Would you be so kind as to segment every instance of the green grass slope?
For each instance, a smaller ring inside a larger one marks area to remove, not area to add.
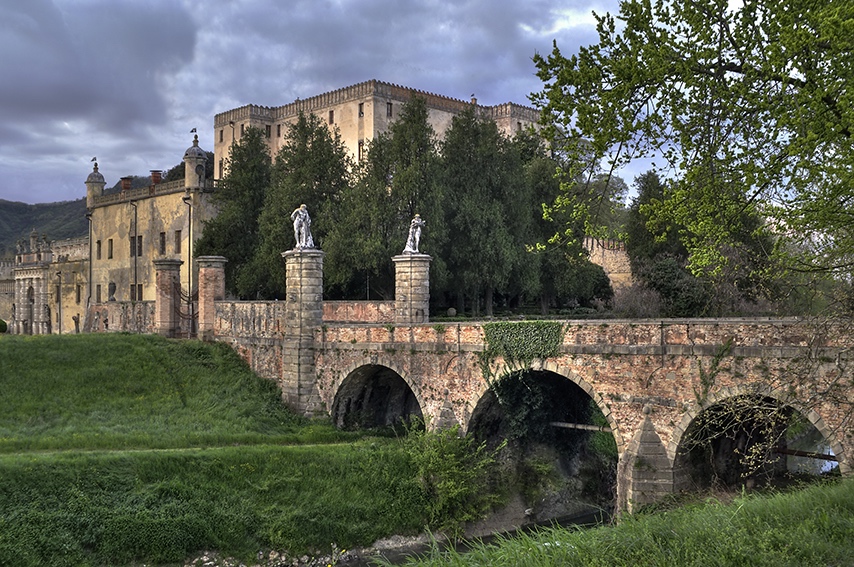
[[[141,561],[151,564],[177,562],[205,548],[247,558],[261,548],[327,552],[332,542],[342,546],[367,545],[380,537],[423,527],[421,494],[409,459],[395,439],[364,438],[295,416],[281,405],[275,386],[255,376],[228,346],[141,336],[116,334],[25,337],[4,335],[0,341],[0,565],[121,565]]]
[[[439,550],[405,562],[406,567],[452,567],[498,565],[521,567],[559,566],[564,567],[847,567],[854,565],[854,478],[810,486],[790,493],[745,496],[727,505],[714,500],[662,513],[625,517],[618,525],[587,530],[544,529],[532,534],[503,539],[488,545],[480,544],[464,554]]]

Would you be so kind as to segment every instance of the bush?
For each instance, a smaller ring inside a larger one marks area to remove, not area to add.
[[[487,450],[485,442],[479,444],[471,437],[460,437],[459,426],[432,432],[410,428],[404,440],[404,449],[415,464],[416,472],[421,488],[430,528],[442,531],[453,537],[460,536],[464,523],[481,519],[500,501],[496,455],[503,448],[504,444],[492,451]]]

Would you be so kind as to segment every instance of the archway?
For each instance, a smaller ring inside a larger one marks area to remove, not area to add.
[[[358,367],[348,374],[337,390],[331,412],[333,422],[337,427],[350,429],[392,426],[417,418],[423,420],[423,413],[416,396],[404,379],[395,371],[385,366],[374,364],[369,364]]]
[[[680,491],[714,488],[729,489],[745,486],[749,488],[758,485],[776,485],[840,472],[830,443],[813,423],[794,408],[767,394],[746,393],[724,397],[708,405],[693,418],[679,441],[674,462],[674,489]]]
[[[594,400],[582,387],[558,373],[545,370],[526,370],[503,376],[492,384],[478,402],[469,421],[468,433],[492,448],[507,440],[503,458],[532,521],[545,521],[600,510],[613,510],[616,500],[617,445],[606,418]]]

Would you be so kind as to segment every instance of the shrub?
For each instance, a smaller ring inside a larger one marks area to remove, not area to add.
[[[496,455],[503,448],[504,444],[492,451],[487,450],[485,442],[478,444],[474,438],[460,436],[459,426],[435,431],[410,429],[403,442],[405,450],[414,463],[428,517],[429,527],[443,531],[453,538],[461,535],[463,524],[483,518],[490,509],[500,501]]]

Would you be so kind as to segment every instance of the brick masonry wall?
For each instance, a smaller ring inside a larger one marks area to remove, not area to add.
[[[394,318],[395,301],[323,301],[323,321],[333,323],[392,323]]]

